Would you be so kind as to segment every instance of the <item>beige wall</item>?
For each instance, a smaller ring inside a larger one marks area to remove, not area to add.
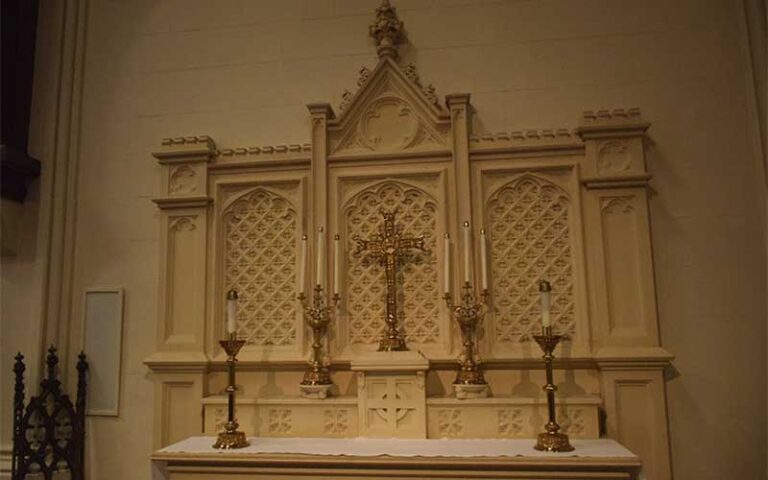
[[[663,346],[677,355],[668,385],[674,472],[677,479],[759,478],[766,473],[766,261],[764,176],[754,150],[756,130],[742,2],[730,0],[561,1],[395,0],[411,41],[402,54],[418,65],[422,80],[434,83],[439,93],[470,92],[477,112],[476,132],[575,126],[582,110],[638,106],[651,123],[649,168],[655,175],[651,214]],[[153,352],[158,282],[158,214],[150,198],[157,194],[158,170],[150,153],[162,137],[201,134],[213,135],[220,147],[308,142],[308,102],[339,101],[342,90],[354,87],[359,66],[375,66],[376,58],[367,30],[376,0],[184,1],[90,1],[87,12],[82,103],[73,102],[82,117],[72,132],[78,140],[76,196],[62,199],[76,212],[72,307],[63,313],[73,319],[71,338],[78,339],[83,288],[121,285],[126,291],[121,417],[93,419],[88,424],[91,478],[149,479],[153,385],[141,360]],[[8,324],[35,325],[43,308],[21,300],[18,290],[34,302],[41,298],[43,253],[38,249],[12,260],[3,259],[3,373],[10,348],[27,347],[30,336]],[[38,72],[55,71],[58,50],[49,47],[38,59]],[[54,18],[62,12],[44,1],[43,13]],[[57,90],[37,86],[38,102]],[[35,121],[42,125],[52,120],[42,112]],[[50,147],[51,138],[42,135],[39,142]]]

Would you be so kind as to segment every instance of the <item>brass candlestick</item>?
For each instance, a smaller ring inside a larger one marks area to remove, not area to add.
[[[554,358],[553,351],[562,338],[562,335],[553,335],[552,326],[543,327],[543,335],[534,335],[534,339],[542,349],[544,353],[543,358],[545,363],[546,373],[546,385],[542,388],[546,391],[547,399],[549,420],[545,426],[546,432],[539,433],[537,443],[534,448],[537,450],[553,452],[567,452],[575,449],[569,442],[568,434],[559,433],[560,427],[556,421],[555,398],[555,393],[557,389],[553,382],[553,370],[552,363]]]
[[[333,294],[330,304],[326,303],[322,285],[316,285],[313,292],[312,304],[307,306],[306,297],[302,292],[298,297],[302,304],[307,323],[312,328],[312,352],[308,368],[300,385],[303,395],[310,397],[325,398],[330,388],[333,384],[327,366],[323,363],[321,338],[326,332],[331,319],[332,312],[336,309],[340,298],[338,294]]]
[[[231,332],[228,340],[222,340],[219,342],[229,357],[227,359],[229,380],[226,390],[228,394],[228,420],[225,426],[225,431],[219,433],[216,441],[212,447],[222,449],[234,449],[246,447],[249,443],[246,438],[245,433],[237,430],[239,426],[235,419],[235,395],[236,391],[235,372],[236,356],[245,343],[245,340],[238,340],[235,333]]]
[[[453,305],[451,294],[447,292],[443,297],[452,315],[459,324],[462,335],[464,351],[464,357],[461,361],[461,365],[453,386],[478,386],[477,390],[479,394],[473,396],[487,396],[487,383],[482,373],[479,369],[479,365],[475,357],[475,333],[477,325],[486,313],[486,306],[487,290],[483,290],[480,295],[481,301],[476,303],[476,296],[472,287],[468,281],[462,287],[461,304]],[[457,395],[461,389],[457,387]]]

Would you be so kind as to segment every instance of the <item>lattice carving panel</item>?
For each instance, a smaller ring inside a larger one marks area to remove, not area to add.
[[[298,219],[296,211],[285,198],[266,190],[258,189],[236,200],[224,213],[225,235],[225,279],[226,289],[237,289],[240,297],[237,321],[237,334],[250,345],[263,346],[267,345],[290,346],[296,343],[296,244]]]
[[[437,205],[428,194],[414,187],[397,182],[387,182],[361,192],[351,202],[345,213],[347,227],[348,255],[348,339],[351,344],[374,344],[379,341],[384,327],[386,283],[384,269],[375,261],[355,255],[354,235],[367,240],[376,235],[384,222],[379,208],[389,209],[399,208],[396,222],[407,236],[424,235],[426,252],[414,252],[404,257],[398,269],[398,288],[399,324],[403,325],[407,342],[419,344],[436,344],[440,337],[438,280],[435,254]]]
[[[547,279],[553,285],[552,308],[552,319],[555,330],[572,338],[575,330],[574,320],[575,316],[573,278],[573,257],[569,216],[570,202],[566,193],[556,185],[534,177],[526,176],[504,185],[490,198],[487,208],[491,253],[492,289],[494,296],[494,340],[498,343],[518,343],[532,341],[532,335],[539,332],[541,315],[538,283],[540,279]]]

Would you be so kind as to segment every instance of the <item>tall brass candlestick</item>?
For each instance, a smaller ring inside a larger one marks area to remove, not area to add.
[[[476,360],[474,347],[475,343],[474,338],[477,325],[485,313],[487,290],[482,290],[480,302],[476,302],[474,290],[469,282],[465,282],[462,288],[460,305],[453,305],[451,293],[447,292],[443,295],[447,305],[460,327],[462,335],[464,351],[464,357],[461,361],[461,366],[453,383],[459,398],[478,397],[487,396],[488,386]]]
[[[298,297],[302,304],[306,320],[312,331],[312,354],[309,362],[309,366],[300,385],[302,395],[312,398],[325,398],[333,384],[327,366],[323,363],[322,348],[322,338],[326,331],[331,319],[331,315],[337,306],[340,298],[338,293],[334,293],[329,304],[326,301],[322,285],[316,285],[313,292],[312,304],[307,306],[306,297],[302,292]]]
[[[567,452],[575,449],[569,442],[568,434],[559,433],[560,427],[556,420],[555,395],[557,388],[553,382],[553,368],[552,363],[554,358],[553,351],[562,338],[562,336],[553,334],[551,325],[543,328],[543,334],[534,336],[535,341],[537,342],[544,352],[543,358],[545,363],[546,373],[546,385],[542,388],[546,391],[547,399],[549,420],[545,427],[546,431],[538,435],[537,443],[534,448],[538,450],[554,452]]]
[[[235,372],[236,356],[245,343],[245,340],[237,340],[236,333],[230,332],[228,340],[221,340],[219,343],[228,355],[227,361],[228,369],[228,385],[226,389],[228,396],[228,420],[225,426],[225,430],[219,433],[216,441],[212,447],[222,449],[235,449],[245,447],[249,445],[244,432],[236,430],[239,426],[235,418],[235,395],[236,391]]]

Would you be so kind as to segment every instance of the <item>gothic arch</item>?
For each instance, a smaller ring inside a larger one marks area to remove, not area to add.
[[[290,346],[296,344],[296,277],[297,273],[296,238],[299,233],[300,219],[292,203],[283,196],[267,188],[257,187],[238,197],[230,203],[222,213],[224,246],[223,265],[225,290],[236,289],[240,296],[237,323],[238,337],[245,339],[248,345],[261,346]]]
[[[347,274],[347,312],[348,318],[346,340],[351,345],[372,345],[378,342],[384,325],[384,271],[377,264],[354,256],[355,245],[354,240],[355,234],[365,239],[377,233],[382,220],[379,208],[391,209],[397,206],[399,210],[397,221],[409,235],[424,235],[427,252],[416,254],[405,263],[400,271],[402,278],[399,291],[400,321],[409,343],[432,345],[440,342],[440,323],[439,316],[440,302],[435,253],[437,230],[438,205],[433,196],[417,186],[400,180],[387,179],[367,186],[356,193],[347,201],[343,209],[343,216],[347,254],[344,259],[348,263]]]
[[[556,330],[572,338],[575,332],[574,256],[571,227],[571,201],[567,192],[559,186],[540,176],[524,174],[500,186],[488,198],[486,205],[491,261],[491,290],[494,296],[493,323],[493,336],[496,343],[516,344],[531,341],[533,334],[538,333],[540,317],[538,282],[544,278],[553,285],[552,314],[553,324]]]

